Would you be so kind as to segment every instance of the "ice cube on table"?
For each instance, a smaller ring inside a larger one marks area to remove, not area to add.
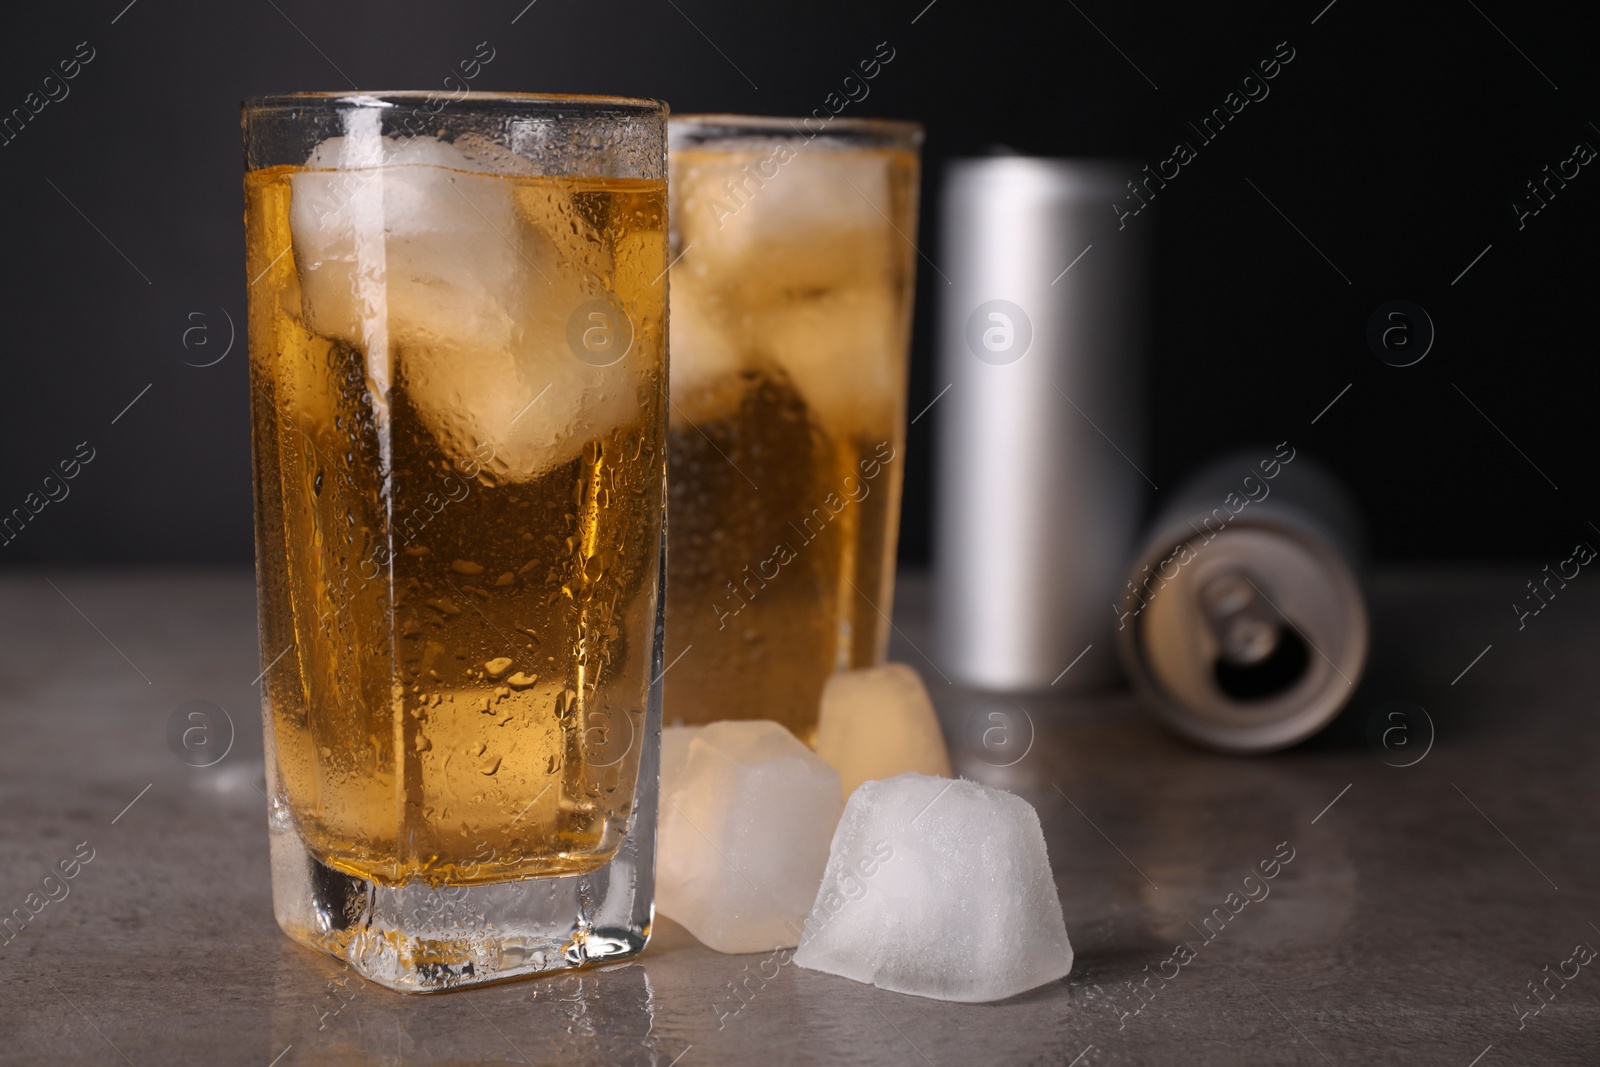
[[[817,754],[839,771],[846,798],[863,782],[909,773],[950,777],[951,767],[943,735],[932,703],[918,673],[907,664],[895,663],[879,667],[836,673],[827,680],[822,695],[816,744]]]
[[[968,781],[909,774],[864,784],[851,795],[832,842],[826,872],[794,963],[901,993],[953,1001],[978,1002],[1002,999],[1068,975],[1073,957],[1037,814],[1029,803],[1012,794]]]
[[[291,180],[290,234],[301,291],[301,313],[308,330],[356,348],[366,356],[368,383],[381,417],[388,418],[391,388],[401,390],[418,418],[458,463],[476,462],[502,480],[523,482],[579,455],[585,443],[624,425],[640,411],[638,357],[601,367],[579,359],[569,346],[569,320],[591,301],[606,297],[597,280],[613,274],[608,248],[572,203],[570,183],[531,175],[532,164],[489,142],[383,137],[372,112],[357,111],[345,136],[325,139]]]
[[[777,722],[759,721],[717,722],[699,727],[668,727],[663,732],[656,908],[684,926],[709,948],[726,953],[756,952],[796,946],[819,884],[842,804],[837,773]]]
[[[703,730],[704,726],[670,726],[663,729],[660,757],[661,796],[666,797],[668,784],[680,782],[687,765],[690,743]]]

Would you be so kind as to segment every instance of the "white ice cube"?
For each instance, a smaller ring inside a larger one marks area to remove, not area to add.
[[[374,136],[331,137],[318,145],[303,170],[291,175],[290,226],[307,324],[313,331],[367,350],[381,327],[400,345],[421,345],[452,338],[475,341],[480,348],[505,347],[510,341],[512,313],[522,301],[529,271],[515,247],[500,235],[517,233],[515,210],[506,183],[492,176],[474,174],[473,161],[454,146],[428,137],[402,140]]]
[[[830,433],[865,439],[871,444],[892,439],[896,430],[895,407],[905,391],[904,372],[907,337],[902,306],[891,286],[882,277],[847,280],[831,291],[785,306],[775,307],[762,317],[759,328],[770,353]],[[836,255],[853,256],[855,251],[841,248]]]
[[[695,422],[723,411],[715,405],[731,391],[709,387],[737,381],[737,372],[779,369],[788,376],[828,433],[844,436],[892,436],[897,400],[904,393],[903,369],[907,326],[900,284],[905,247],[887,218],[893,214],[888,156],[805,148],[763,180],[759,172],[768,150],[733,155],[717,166],[706,160],[676,170],[678,209],[691,219],[694,238],[674,272],[672,392],[697,404]]]
[[[822,695],[816,746],[818,755],[839,771],[843,792],[848,798],[862,782],[888,778],[905,773],[951,777],[951,764],[935,710],[918,673],[907,664],[895,663],[879,667],[836,673],[827,680]]]
[[[368,384],[382,419],[389,417],[391,387],[400,387],[420,420],[450,456],[462,462],[476,458],[498,479],[525,481],[577,456],[585,444],[625,424],[641,410],[639,369],[644,352],[603,367],[579,358],[569,343],[569,324],[593,301],[606,297],[598,282],[612,273],[607,246],[572,207],[567,190],[551,179],[515,184],[511,176],[526,176],[531,164],[488,142],[386,138],[357,111],[345,135],[321,142],[302,170],[291,175],[290,227],[306,325],[311,331],[356,347],[367,356]]]
[[[681,272],[675,272],[669,293],[671,362],[670,381],[671,415],[675,429],[687,429],[682,423],[698,426],[734,415],[745,391],[744,372],[753,368],[742,346],[737,343],[738,330],[730,327],[716,302],[703,296]]]
[[[1073,957],[1037,814],[1027,802],[1009,793],[970,782],[909,774],[887,780],[865,782],[850,798],[833,839],[822,886],[793,959],[799,965],[904,993],[951,1001],[996,1001],[1063,977],[1071,971]]]
[[[669,727],[663,731],[660,817],[655,905],[714,950],[730,953],[766,951],[798,944],[802,923],[814,900],[842,804],[837,773],[783,727],[771,721],[729,721],[698,727]]]
[[[878,153],[841,152],[812,146],[793,151],[785,163],[761,165],[771,150],[764,149],[709,157],[691,148],[683,154],[696,165],[677,171],[679,211],[694,216],[691,227],[722,261],[734,258],[748,262],[783,245],[824,241],[837,230],[885,229],[884,217],[890,213],[890,156]],[[818,261],[771,265],[777,272],[826,270]]]

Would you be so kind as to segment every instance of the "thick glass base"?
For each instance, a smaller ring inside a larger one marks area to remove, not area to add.
[[[417,881],[399,887],[385,886],[328,867],[312,855],[301,840],[282,798],[273,798],[269,814],[274,906],[277,922],[291,938],[343,960],[365,978],[401,992],[434,992],[617,960],[637,954],[646,946],[652,926],[656,811],[653,767],[645,767],[651,787],[641,789],[624,843],[608,864],[588,874],[468,886],[431,886]],[[653,746],[646,745],[647,763],[654,763]]]

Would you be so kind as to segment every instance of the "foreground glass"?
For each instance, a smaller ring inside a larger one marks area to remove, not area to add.
[[[245,103],[247,263],[260,612],[275,912],[285,932],[397,990],[435,990],[633,955],[650,936],[658,757],[665,440],[666,107],[653,101],[520,95],[399,93],[261,97]]]
[[[671,306],[670,533],[666,719],[694,724],[729,718],[774,718],[809,743],[814,736],[821,690],[831,672],[880,664],[886,657],[902,477],[907,363],[914,276],[920,128],[910,123],[680,115],[670,123],[673,254]]]

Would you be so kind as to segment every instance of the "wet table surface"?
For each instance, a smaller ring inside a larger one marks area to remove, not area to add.
[[[897,995],[828,975],[710,952],[669,920],[635,962],[433,997],[402,996],[366,982],[280,935],[271,915],[262,779],[253,588],[249,574],[13,573],[0,581],[0,913],[45,902],[23,927],[0,933],[0,1054],[3,1064],[181,1064],[770,1063],[1307,1064],[1592,1064],[1600,1060],[1600,963],[1579,964],[1600,941],[1599,730],[1600,590],[1576,582],[1521,629],[1508,608],[1533,570],[1389,571],[1374,583],[1375,659],[1345,718],[1311,744],[1268,758],[1228,758],[1194,749],[1163,731],[1126,692],[1015,698],[1011,722],[1034,736],[1014,765],[967,740],[995,706],[946,682],[931,660],[924,581],[903,579],[894,656],[919,666],[937,698],[959,772],[1017,792],[1038,807],[1077,960],[1069,978],[999,1003],[966,1006]],[[233,750],[217,765],[197,770],[174,758],[165,739],[172,710],[193,698],[221,704],[237,727]],[[1250,869],[1293,850],[1265,898],[1240,904]],[[62,861],[84,858],[68,883],[42,881]],[[1390,700],[1410,701],[1427,713],[1392,720]]]

